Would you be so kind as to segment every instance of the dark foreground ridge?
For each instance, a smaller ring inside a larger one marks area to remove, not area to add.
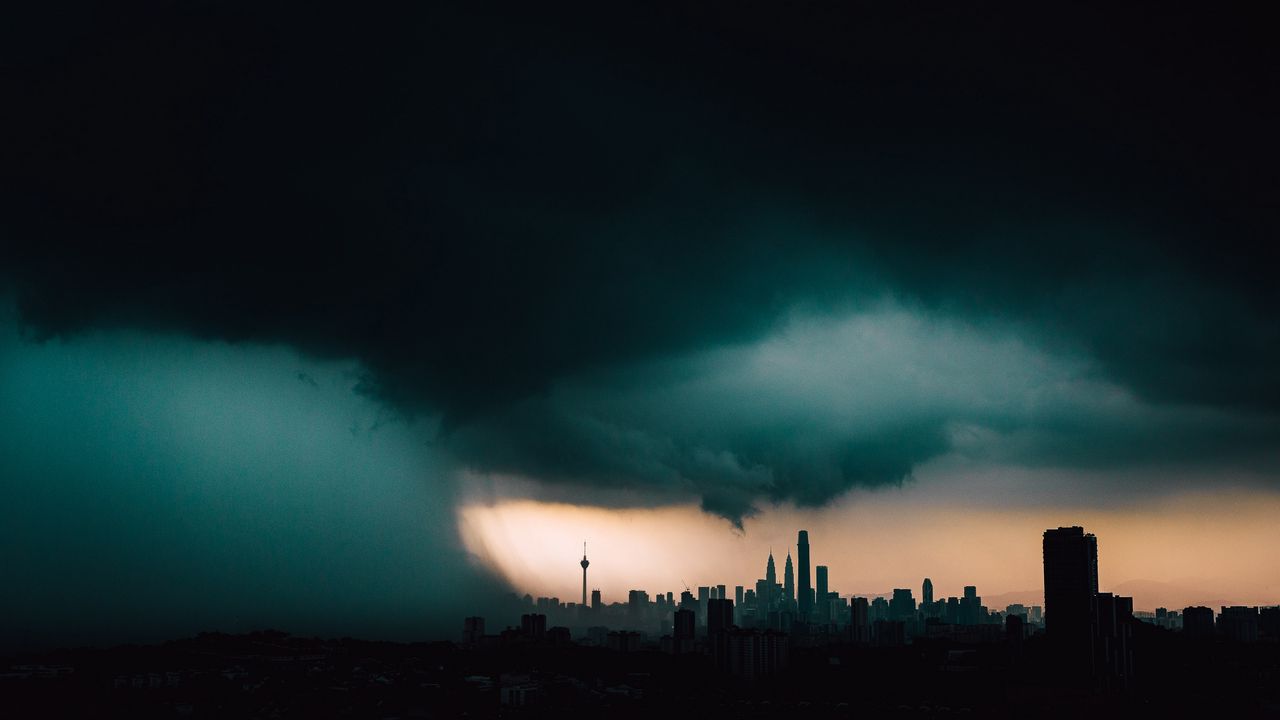
[[[1145,669],[1125,691],[1096,691],[1055,674],[1051,648],[1042,637],[974,645],[926,638],[905,646],[879,647],[844,644],[792,650],[787,668],[772,677],[748,681],[717,671],[711,655],[632,651],[549,642],[512,644],[486,649],[469,649],[449,642],[399,643],[293,637],[275,630],[239,635],[209,633],[160,645],[61,651],[6,660],[0,683],[3,717],[43,717],[545,717],[584,708],[597,717],[800,717],[1275,717],[1280,710],[1280,643],[1201,640],[1142,622],[1135,623],[1135,665]]]
[[[570,606],[548,597],[538,602],[558,619],[589,625],[584,632],[546,623],[549,617],[518,601],[520,624],[487,635],[484,617],[465,618],[460,642],[402,643],[294,637],[276,630],[237,635],[209,633],[156,646],[71,650],[12,658],[0,664],[0,715],[88,717],[559,717],[581,708],[606,718],[705,717],[859,718],[864,717],[1280,717],[1280,607],[1224,607],[1216,619],[1211,608],[1196,607],[1144,617],[1133,612],[1132,599],[1098,590],[1098,539],[1078,526],[1044,532],[1045,605],[990,612],[970,585],[962,598],[935,599],[933,581],[925,579],[919,606],[907,589],[895,589],[892,600],[840,596],[829,589],[827,567],[820,565],[811,587],[809,535],[799,531],[799,588],[789,556],[781,585],[771,554],[755,594],[738,585],[731,600],[726,585],[683,592],[678,607],[667,597],[652,603],[644,591],[631,590],[627,604],[604,605],[598,590],[587,596],[587,558],[583,557],[582,603]]]

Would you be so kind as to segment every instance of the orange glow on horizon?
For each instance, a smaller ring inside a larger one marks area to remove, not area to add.
[[[505,576],[518,592],[576,602],[581,598],[581,542],[588,541],[589,587],[601,589],[605,602],[624,601],[629,589],[678,593],[686,586],[717,585],[754,587],[772,547],[781,581],[785,555],[793,549],[797,529],[810,530],[813,564],[829,565],[831,589],[843,595],[885,593],[894,588],[911,587],[918,599],[923,578],[931,577],[939,597],[961,594],[963,585],[973,584],[994,610],[1014,601],[1039,604],[1042,596],[1041,533],[1052,526],[1081,525],[1099,537],[1101,589],[1134,597],[1137,609],[1232,604],[1280,604],[1280,563],[1257,561],[1271,556],[1265,548],[1280,547],[1280,495],[1261,492],[1186,493],[1123,509],[1001,508],[961,507],[911,502],[921,490],[904,489],[877,492],[855,491],[824,509],[771,508],[745,521],[745,532],[737,532],[725,520],[704,514],[694,505],[644,509],[612,509],[515,499],[465,505],[458,511],[463,540],[470,553]]]

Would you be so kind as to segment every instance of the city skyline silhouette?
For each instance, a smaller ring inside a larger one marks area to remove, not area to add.
[[[710,600],[734,600],[731,618],[745,619],[748,626],[764,627],[770,610],[789,613],[794,618],[808,618],[808,622],[841,624],[856,600],[884,602],[883,608],[871,615],[869,621],[915,612],[918,603],[911,588],[898,588],[876,593],[842,592],[828,588],[829,599],[838,605],[822,607],[815,598],[820,598],[811,587],[807,609],[801,609],[803,586],[794,585],[787,575],[779,582],[771,547],[761,577],[746,584],[681,584],[681,589],[654,592],[650,599],[650,589],[633,588],[617,599],[604,596],[599,588],[593,586],[590,605],[586,602],[588,582],[585,554],[582,562],[583,588],[582,602],[563,600],[559,596],[523,595],[523,605],[548,613],[574,626],[599,621],[598,611],[608,608],[626,608],[628,622],[634,624],[638,597],[650,611],[656,606],[659,616],[669,615],[679,609],[691,609],[705,624]],[[1035,594],[1036,602],[1011,602],[1003,607],[974,606],[961,611],[969,616],[962,624],[1001,624],[1011,614],[1021,614],[1029,629],[1044,628],[1045,606],[1060,606],[1058,635],[1087,635],[1091,598],[1099,595],[1098,542],[1094,534],[1085,532],[1079,525],[1044,531],[1042,588],[1018,595]],[[955,607],[946,615],[945,603],[969,600],[981,601],[974,585],[963,585],[959,597],[938,593],[939,605],[926,617],[947,618],[960,623]],[[1164,607],[1134,608],[1133,599],[1125,596],[1129,615],[1148,621],[1178,619],[1179,610]],[[921,609],[934,604],[935,586],[930,577],[923,577],[919,586]],[[698,609],[674,600],[687,593],[697,600]],[[829,565],[815,565],[825,586]],[[808,542],[808,531],[799,530],[797,544]],[[910,611],[896,609],[893,602],[901,600]],[[1245,606],[1238,603],[1228,603],[1221,608]],[[1203,609],[1203,605],[1189,605],[1185,608]],[[670,624],[670,617],[657,625]],[[1263,603],[1264,608],[1280,606]],[[623,629],[637,629],[628,624]]]

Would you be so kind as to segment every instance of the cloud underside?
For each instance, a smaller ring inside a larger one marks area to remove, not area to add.
[[[1194,405],[1152,405],[1099,373],[1096,361],[1082,355],[1050,354],[1020,338],[1016,328],[935,318],[886,302],[866,312],[835,317],[795,315],[762,341],[572,375],[555,382],[549,390],[443,435],[441,442],[475,471],[565,485],[553,497],[602,504],[699,500],[703,508],[739,524],[764,502],[819,506],[853,488],[901,484],[918,465],[947,454],[994,466],[1076,468],[1082,471],[1177,465],[1260,468],[1268,462],[1256,451],[1276,435],[1276,424],[1264,415],[1238,416]]]

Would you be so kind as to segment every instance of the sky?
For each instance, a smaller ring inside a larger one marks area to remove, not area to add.
[[[154,2],[123,10],[96,4],[15,10],[0,35],[0,79],[13,110],[0,118],[0,546],[12,592],[0,599],[0,634],[10,646],[154,640],[205,630],[280,629],[393,638],[453,636],[461,618],[511,591],[574,598],[581,541],[600,551],[592,566],[606,595],[714,583],[750,585],[805,527],[839,591],[872,594],[933,579],[943,595],[975,583],[986,598],[1035,596],[1041,531],[1075,523],[1099,534],[1101,581],[1144,606],[1280,602],[1280,564],[1271,559],[1280,494],[1280,345],[1277,246],[1276,50],[1258,17],[1171,10],[930,6],[616,3],[558,10],[476,2],[374,10],[311,4]]]

